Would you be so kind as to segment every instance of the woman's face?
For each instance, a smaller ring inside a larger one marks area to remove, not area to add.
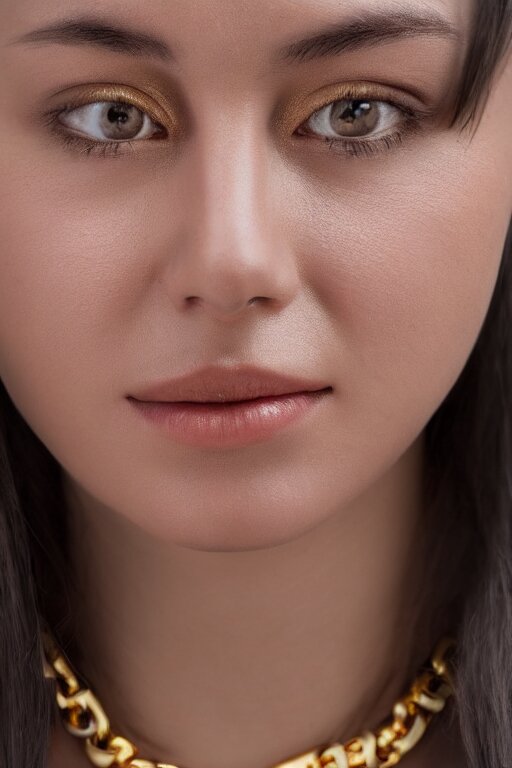
[[[467,47],[473,5],[470,0],[414,0],[385,4],[378,0],[264,0],[254,4],[230,0],[148,0],[144,4],[122,0],[3,0],[0,11],[0,155],[1,189],[0,376],[18,409],[65,470],[66,481],[100,510],[111,510],[158,537],[198,549],[252,548],[291,540],[356,500],[412,446],[459,376],[479,334],[493,292],[512,209],[512,66],[500,69],[476,135],[448,126]],[[314,380],[331,389],[304,416],[282,428],[242,443],[197,445],[148,421],[128,398],[151,384],[207,366],[251,365]],[[426,22],[414,32],[358,39],[353,20],[405,12],[392,26],[411,25],[413,16],[437,15],[455,34]],[[321,40],[301,52],[291,44],[352,22],[351,33],[335,41]],[[114,34],[93,35],[91,27],[101,22],[140,34],[130,45]],[[65,20],[78,22],[63,35],[25,36]],[[163,44],[149,49],[147,37],[156,37],[172,50],[164,56]]]

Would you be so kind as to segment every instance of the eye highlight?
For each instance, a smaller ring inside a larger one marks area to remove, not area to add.
[[[180,130],[172,109],[164,109],[159,103],[157,94],[155,99],[135,89],[108,84],[106,85],[92,85],[86,88],[74,89],[64,105],[46,112],[43,116],[43,122],[64,145],[82,154],[116,155],[120,153],[124,154],[125,150],[134,151],[134,143],[145,140],[167,138],[170,133],[179,136]]]
[[[346,83],[324,87],[312,95],[298,97],[288,105],[276,122],[279,134],[288,141],[291,135],[321,144],[326,144],[328,149],[348,157],[371,157],[399,146],[406,138],[423,130],[436,115],[436,108],[419,105],[417,100],[404,96],[402,101],[389,94],[390,88],[362,83]],[[158,93],[156,99],[129,87],[106,84],[82,87],[76,98],[69,99],[66,104],[46,112],[42,120],[65,146],[81,154],[98,154],[104,157],[122,155],[127,151],[134,152],[136,143],[154,139],[178,138],[184,130],[172,108],[166,110],[159,104]],[[298,116],[303,119],[297,128]]]
[[[365,99],[346,99],[333,102],[314,113],[297,132],[297,136],[317,136],[323,133],[323,141],[327,143],[329,148],[354,156],[373,155],[401,144],[405,136],[420,129],[419,118],[407,111],[385,102]]]
[[[327,148],[349,157],[371,157],[399,146],[405,139],[426,129],[437,115],[436,107],[428,107],[405,95],[398,97],[387,87],[362,83],[346,83],[322,88],[311,97],[297,97],[277,118],[278,129],[285,141],[290,134],[303,139],[316,140],[318,144],[326,144]]]
[[[313,114],[308,121],[316,131],[330,129],[332,137],[339,138],[337,131],[345,131],[344,137],[358,137],[381,127],[382,122],[386,122],[386,115],[389,119],[389,114],[398,111],[396,108],[384,102],[375,102],[365,99],[344,99],[332,103]],[[384,109],[375,109],[376,104],[383,105]]]
[[[163,132],[162,128],[153,122],[147,113],[143,112],[133,104],[118,102],[96,102],[60,113],[58,118],[61,123],[100,141],[106,141],[117,140],[121,141],[145,139],[157,133]]]
[[[154,137],[162,138],[167,135],[165,129],[132,104],[120,102],[95,102],[81,107],[71,108],[47,115],[47,124],[66,146],[79,149],[84,154],[116,155],[124,147],[130,151],[134,151],[133,143]],[[80,133],[71,133],[65,129],[71,128]]]

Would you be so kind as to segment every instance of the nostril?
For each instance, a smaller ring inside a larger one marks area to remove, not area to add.
[[[238,312],[245,307],[251,306],[257,302],[268,302],[270,299],[264,296],[255,296],[245,302],[241,302],[231,307],[225,307],[223,311],[232,312]],[[185,300],[188,305],[194,306],[202,303],[204,301],[198,296],[188,296]]]

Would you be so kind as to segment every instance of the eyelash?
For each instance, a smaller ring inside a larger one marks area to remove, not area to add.
[[[140,140],[128,141],[111,141],[97,142],[65,132],[60,128],[56,128],[57,118],[49,124],[54,130],[65,147],[74,151],[78,150],[82,154],[88,155],[92,154],[106,157],[108,156],[113,157],[118,156],[120,152],[123,154],[127,151],[135,151],[133,144]],[[121,145],[126,148],[121,151]]]
[[[433,117],[433,109],[405,107],[391,101],[387,101],[377,98],[368,98],[365,94],[364,99],[371,103],[384,103],[391,106],[402,114],[402,124],[398,130],[375,139],[350,139],[326,137],[315,140],[327,145],[327,150],[351,157],[374,157],[397,148],[408,138],[420,132],[426,120]],[[108,102],[102,101],[85,104],[71,105],[44,114],[44,122],[53,134],[57,136],[68,150],[89,156],[92,154],[104,157],[117,157],[121,153],[137,151],[133,145],[144,140],[104,141],[95,141],[74,134],[65,129],[59,121],[60,115],[86,105]],[[306,124],[314,114],[344,99],[351,100],[360,100],[364,96],[349,93],[315,110],[299,128]],[[296,135],[308,139],[314,134],[303,134]],[[127,104],[130,102],[112,101],[111,103]],[[157,127],[161,128],[160,124],[154,123]],[[156,134],[160,139],[162,134]]]
[[[352,157],[373,157],[397,148],[403,143],[405,139],[421,131],[421,125],[420,118],[411,115],[405,118],[401,128],[393,133],[388,134],[382,137],[374,139],[362,139],[350,140],[330,138],[317,139],[323,144],[327,144],[328,150]],[[305,134],[301,134],[306,138],[309,137]]]
[[[426,127],[427,123],[435,118],[436,114],[435,108],[403,106],[392,100],[371,96],[365,91],[361,92],[357,87],[350,87],[344,95],[333,101],[328,103],[316,110],[299,128],[306,124],[314,115],[332,105],[344,100],[365,101],[374,104],[386,104],[401,113],[401,126],[393,132],[373,139],[352,139],[325,137],[318,139],[323,145],[327,144],[327,149],[349,157],[360,157],[371,158],[398,148],[407,139],[422,132]],[[313,134],[302,133],[297,135],[307,138]]]

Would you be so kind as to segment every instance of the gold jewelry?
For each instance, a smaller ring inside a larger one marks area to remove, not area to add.
[[[336,743],[326,747],[319,747],[278,764],[273,768],[392,768],[418,743],[434,715],[443,709],[449,696],[453,693],[452,671],[449,666],[456,644],[452,638],[444,638],[437,646],[429,664],[421,668],[408,693],[394,704],[392,720],[373,732],[369,731],[343,744]],[[51,636],[44,632],[43,639],[45,653],[44,676],[56,680],[56,698],[66,729],[74,736],[85,739],[85,751],[91,763],[98,768],[176,768],[177,766],[137,758],[138,750],[129,740],[112,732],[109,721],[100,703],[91,690],[80,686],[78,680]]]

